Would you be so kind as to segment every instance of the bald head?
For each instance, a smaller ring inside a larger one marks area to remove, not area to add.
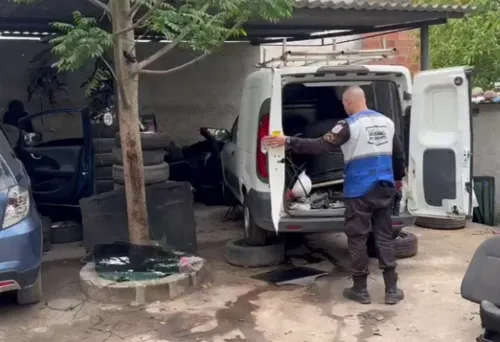
[[[362,111],[367,110],[366,100],[364,91],[358,86],[349,86],[344,92],[342,97],[342,101],[347,114],[352,115]]]

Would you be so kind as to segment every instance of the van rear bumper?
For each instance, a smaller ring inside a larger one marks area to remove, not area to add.
[[[287,216],[281,218],[278,231],[285,233],[310,233],[333,232],[344,232],[344,217],[295,217]],[[246,196],[246,200],[248,204],[253,219],[258,226],[266,230],[274,232],[275,230],[272,222],[271,213],[271,207],[270,194],[267,192],[258,192],[254,190],[250,190]],[[414,224],[414,217],[405,212],[398,216],[392,216],[393,226],[399,228]]]

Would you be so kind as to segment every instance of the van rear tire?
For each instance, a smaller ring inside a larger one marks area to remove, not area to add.
[[[253,219],[253,215],[251,211],[246,197],[243,204],[243,217],[244,215],[243,223],[245,242],[248,246],[265,246],[267,243],[267,239],[268,235],[267,231],[257,225]]]

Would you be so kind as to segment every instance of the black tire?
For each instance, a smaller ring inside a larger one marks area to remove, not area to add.
[[[145,185],[148,185],[166,182],[169,178],[169,167],[167,163],[161,163],[161,164],[149,166],[144,166],[144,181]],[[123,166],[113,165],[113,179],[116,183],[121,184],[125,184],[124,175],[124,171]]]
[[[463,229],[466,225],[466,220],[456,219],[443,219],[433,218],[421,217],[417,217],[415,221],[415,225],[420,226],[418,227],[433,229],[448,230]]]
[[[165,154],[165,150],[161,149],[156,150],[143,150],[143,165],[148,166],[160,164],[164,161]],[[113,156],[113,163],[119,165],[123,165],[122,150],[123,149],[115,147],[112,154]]]
[[[112,191],[114,190],[114,182],[112,179],[109,179],[105,180],[96,180],[95,184],[96,186],[96,194],[99,194]]]
[[[91,125],[92,138],[114,138],[116,133],[117,131],[118,133],[118,126],[116,125],[107,126],[103,123],[95,123]]]
[[[243,224],[245,240],[245,244],[249,246],[265,246],[267,242],[268,232],[256,224],[253,218],[253,215],[248,205],[247,199],[245,199],[243,206],[243,217],[244,215]]]
[[[396,258],[400,259],[413,257],[417,255],[418,251],[418,240],[417,236],[412,233],[401,231],[398,236],[395,240],[395,252]]]
[[[368,236],[367,243],[367,248],[368,256],[371,258],[378,258],[378,253],[377,249],[373,232],[370,232]],[[404,225],[400,225],[396,226],[392,225],[393,231],[393,238],[395,239],[397,238],[404,227]]]
[[[161,132],[156,133],[141,133],[141,145],[143,150],[153,150],[164,149],[168,147],[170,143],[170,138],[167,133]],[[115,136],[115,144],[117,147],[121,147],[121,143],[119,131]]]
[[[94,157],[96,167],[108,166],[112,166],[114,164],[114,160],[113,153],[108,153],[101,153],[95,154],[95,159]]]
[[[42,224],[43,242],[43,252],[47,252],[51,250],[51,225],[52,223],[50,218],[48,217],[42,217],[41,220]]]
[[[111,166],[102,166],[100,167],[96,167],[95,170],[95,179],[98,180],[109,180],[113,179],[113,167]]]
[[[101,153],[108,153],[112,152],[112,149],[116,141],[112,138],[95,138],[91,141],[93,142],[94,151],[96,154]]]
[[[51,239],[53,244],[69,243],[74,242],[81,241],[83,238],[83,230],[81,224],[75,221],[63,221],[61,222],[57,222],[53,224],[51,230]]]
[[[247,267],[263,267],[275,265],[282,263],[285,259],[285,245],[281,242],[264,246],[249,246],[245,244],[245,240],[231,240],[226,245],[225,258],[226,262],[234,266]]]
[[[32,286],[17,291],[17,303],[20,305],[26,305],[35,304],[41,301],[42,297],[42,281],[41,270],[35,282]]]
[[[400,230],[403,228],[398,228],[394,231],[398,233],[394,236],[395,242],[395,250],[396,258],[400,259],[414,257],[418,252],[418,238],[414,234],[402,231]],[[373,233],[370,233],[367,242],[367,250],[369,258],[378,258],[379,253],[375,241]]]

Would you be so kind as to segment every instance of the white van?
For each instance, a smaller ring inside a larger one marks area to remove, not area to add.
[[[400,227],[413,223],[413,216],[453,219],[465,218],[471,211],[472,152],[471,147],[470,83],[471,70],[464,66],[420,72],[412,81],[409,70],[403,66],[383,65],[329,65],[276,68],[263,68],[249,75],[245,81],[240,113],[231,130],[230,137],[222,153],[225,184],[243,206],[245,235],[248,245],[264,245],[270,232],[275,234],[288,233],[341,232],[344,228],[342,196],[343,178],[343,159],[340,151],[320,156],[295,155],[282,148],[275,148],[265,151],[261,145],[261,138],[272,133],[313,138],[320,137],[334,126],[337,121],[347,117],[341,102],[341,95],[346,86],[359,85],[365,90],[369,108],[383,113],[394,121],[397,133],[402,139],[407,155],[408,174],[405,190],[407,204],[394,212],[393,226]],[[286,195],[296,174],[303,169],[312,181],[311,199],[306,206],[290,203]],[[314,203],[319,197],[320,203]]]

